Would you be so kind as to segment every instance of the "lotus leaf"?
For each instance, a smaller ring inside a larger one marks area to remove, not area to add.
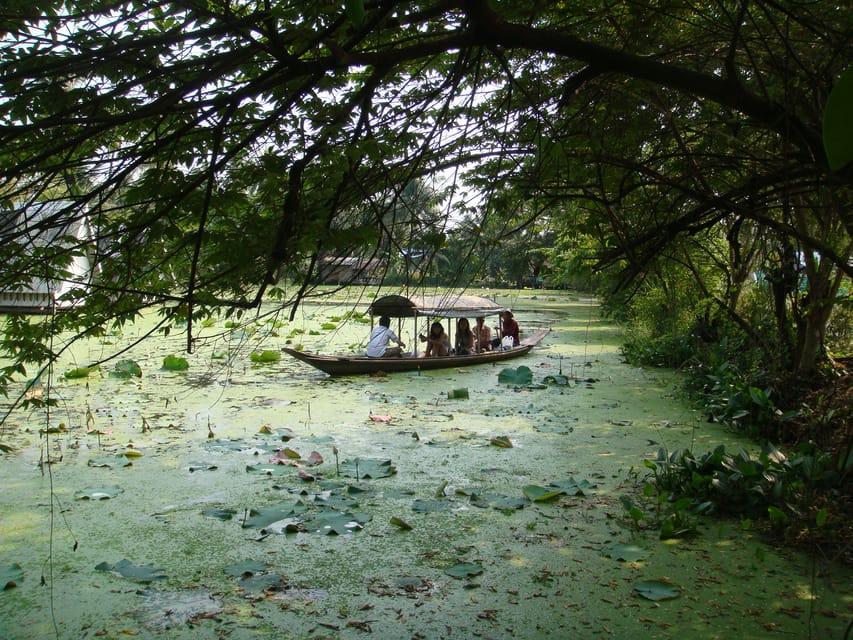
[[[231,520],[236,513],[236,511],[232,509],[209,508],[202,511],[203,516],[225,521]]]
[[[421,513],[437,512],[442,511],[451,511],[456,505],[454,501],[440,499],[432,500],[417,499],[413,502],[412,509],[413,511]]]
[[[350,512],[342,512],[331,509],[323,511],[306,522],[306,527],[313,532],[325,535],[344,535],[363,529],[363,525],[370,520],[370,516],[363,514],[357,514]]]
[[[516,498],[495,494],[485,493],[487,494],[471,494],[470,499],[471,505],[481,508],[492,508],[502,511],[510,511],[520,509],[528,504],[527,500],[520,498]]]
[[[269,528],[274,524],[294,517],[305,512],[307,508],[305,504],[298,500],[293,502],[285,502],[260,509],[250,509],[249,516],[243,523],[243,528]]]
[[[162,369],[173,371],[184,371],[189,368],[189,364],[186,358],[180,357],[173,355],[169,355],[164,358]]]
[[[69,370],[64,372],[63,375],[66,379],[79,379],[88,377],[92,372],[97,370],[98,366],[96,365],[91,367],[80,367]]]
[[[10,565],[0,566],[0,582],[3,586],[3,590],[10,589],[16,587],[19,583],[23,581],[24,576],[24,572],[21,566],[17,562]]]
[[[389,519],[390,524],[400,529],[400,530],[407,531],[412,530],[413,527],[408,522],[398,517],[394,516]]]
[[[357,479],[373,479],[393,476],[397,471],[390,460],[368,459],[358,459],[348,460],[340,462],[340,474],[347,477],[354,477]]]
[[[634,562],[648,557],[649,551],[635,544],[616,544],[603,550],[603,555],[616,560],[626,562]]]
[[[155,580],[161,580],[167,577],[163,572],[163,568],[155,568],[152,564],[144,565],[135,565],[126,558],[113,565],[106,562],[99,563],[94,569],[100,571],[117,573],[123,577],[135,580],[144,583],[149,583]]]
[[[104,467],[108,468],[132,466],[132,461],[123,455],[111,455],[113,456],[108,456],[90,459],[87,464],[91,467]]]
[[[510,384],[518,386],[524,386],[532,383],[533,375],[531,369],[528,367],[523,365],[517,368],[505,368],[499,373],[498,380],[500,384]]]
[[[224,572],[228,575],[238,577],[250,574],[254,574],[263,572],[267,570],[268,565],[254,560],[245,560],[225,567]]]
[[[597,485],[591,483],[585,479],[578,482],[573,478],[569,478],[564,480],[552,482],[548,485],[551,487],[556,487],[562,489],[567,495],[581,496],[585,496],[587,491],[594,489]]]
[[[253,363],[268,363],[280,361],[281,355],[279,351],[265,350],[259,353],[254,351],[250,356],[250,358]]]
[[[467,578],[479,575],[483,573],[483,568],[480,564],[474,563],[459,563],[445,569],[445,573],[456,579],[460,579]]]
[[[80,500],[80,499],[101,500],[113,498],[124,491],[119,486],[107,486],[105,487],[89,487],[75,493],[73,498]]]
[[[649,600],[658,601],[672,599],[679,597],[680,593],[680,589],[668,582],[661,580],[654,580],[652,581],[646,581],[635,584],[633,589],[638,595]]]
[[[490,439],[490,444],[502,448],[513,448],[512,442],[509,437],[504,435],[505,436],[497,436]]]
[[[563,490],[558,488],[547,488],[535,485],[525,485],[522,490],[524,494],[530,501],[537,502],[542,502],[552,500],[565,493]]]
[[[120,378],[141,377],[142,373],[141,367],[135,361],[128,359],[122,360],[115,362],[114,369],[111,373],[111,376]]]

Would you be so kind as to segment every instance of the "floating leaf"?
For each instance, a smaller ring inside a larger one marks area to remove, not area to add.
[[[304,513],[307,509],[305,504],[298,500],[293,502],[285,502],[259,509],[249,509],[249,516],[243,523],[243,528],[269,528],[275,524],[289,519],[297,515]]]
[[[323,535],[344,535],[363,529],[363,525],[370,520],[370,516],[363,514],[356,514],[348,512],[342,512],[335,510],[328,510],[320,513],[305,523],[307,529]]]
[[[500,384],[511,384],[519,386],[523,386],[532,383],[533,375],[531,369],[528,367],[523,365],[515,369],[511,368],[505,368],[499,373],[498,380]]]
[[[281,355],[279,351],[265,350],[259,353],[254,351],[250,356],[250,360],[255,363],[268,363],[280,361]]]
[[[228,575],[236,577],[250,575],[263,572],[268,569],[268,565],[254,560],[245,560],[243,561],[229,565],[224,568],[224,572]]]
[[[497,436],[490,439],[490,444],[497,447],[506,448],[513,448],[512,442],[509,437],[504,435],[505,436]]]
[[[469,392],[467,388],[457,388],[447,392],[447,399],[469,399]]]
[[[402,530],[407,531],[412,530],[412,526],[404,520],[398,517],[394,516],[390,518],[390,524]]]
[[[566,376],[559,374],[553,374],[544,377],[543,381],[548,384],[553,384],[562,386],[569,385],[570,379]]]
[[[111,376],[120,378],[141,377],[142,373],[141,367],[134,361],[129,359],[125,359],[115,363],[113,372],[111,372]]]
[[[117,486],[108,486],[104,487],[89,487],[75,493],[74,495],[74,499],[104,500],[112,498],[123,492],[123,489]]]
[[[87,464],[91,467],[105,467],[107,468],[132,466],[132,461],[127,458],[123,455],[113,455],[111,456],[107,456],[90,459]]]
[[[123,577],[135,580],[144,583],[149,583],[155,580],[161,580],[167,577],[163,572],[163,568],[156,568],[152,565],[135,565],[126,558],[113,565],[106,562],[100,563],[94,568],[99,571],[117,573]]]
[[[10,565],[0,566],[0,585],[3,585],[3,590],[14,588],[23,581],[24,576],[24,572],[21,566],[17,562]]]
[[[142,452],[135,449],[127,449],[121,454],[128,458],[138,458],[143,456]]]
[[[397,473],[396,467],[393,466],[390,460],[366,459],[355,459],[340,462],[340,475],[348,477],[355,477],[358,479],[372,479],[391,476]]]
[[[261,463],[263,464],[249,465],[245,466],[248,473],[262,474],[270,476],[282,476],[293,472],[284,465],[275,463],[267,464]]]
[[[211,463],[199,462],[191,462],[188,467],[189,472],[193,473],[197,471],[209,471],[218,469],[217,465]]]
[[[479,575],[483,573],[483,568],[480,564],[474,563],[459,563],[445,569],[445,573],[453,578],[462,579]]]
[[[213,508],[209,508],[202,511],[202,515],[205,517],[226,521],[231,520],[236,513],[236,510],[231,509]]]
[[[649,551],[637,545],[631,544],[616,544],[603,550],[603,554],[607,557],[620,561],[629,562],[634,562],[645,558],[649,555]]]
[[[189,367],[188,359],[173,355],[169,355],[164,358],[162,369],[173,371],[186,371]]]
[[[677,598],[680,594],[679,588],[665,581],[659,580],[653,581],[646,581],[635,584],[633,588],[636,593],[642,597],[654,601],[659,601]]]
[[[530,500],[534,502],[540,502],[552,500],[565,493],[560,489],[547,488],[535,485],[525,485],[522,490],[525,496]]]
[[[63,375],[66,379],[80,379],[88,377],[92,372],[98,370],[98,366],[96,365],[91,367],[80,367],[69,370],[64,372]]]
[[[446,511],[452,510],[457,505],[453,501],[440,499],[432,500],[417,499],[413,503],[412,510],[416,512],[423,513]]]
[[[578,482],[573,478],[568,478],[568,479],[552,482],[548,485],[552,487],[557,487],[563,490],[568,495],[581,496],[585,496],[588,491],[595,489],[597,485],[591,483],[585,479]]]
[[[487,493],[483,494],[471,494],[470,499],[471,505],[481,508],[492,508],[502,511],[510,511],[520,509],[526,506],[530,502],[522,498],[517,498],[494,494]]]

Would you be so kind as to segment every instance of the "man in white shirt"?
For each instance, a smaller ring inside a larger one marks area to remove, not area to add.
[[[367,347],[366,354],[369,357],[398,357],[402,355],[402,350],[406,346],[390,328],[390,318],[386,316],[382,316],[379,321],[379,325],[373,328],[371,332]],[[389,341],[395,342],[400,346],[388,348]]]

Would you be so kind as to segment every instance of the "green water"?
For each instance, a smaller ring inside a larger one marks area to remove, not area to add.
[[[736,523],[700,522],[698,537],[663,543],[653,530],[634,529],[625,520],[619,496],[636,491],[635,471],[661,447],[704,451],[719,445],[753,447],[703,418],[680,397],[676,374],[627,366],[619,357],[617,329],[599,318],[594,302],[561,295],[528,293],[507,299],[522,327],[551,326],[550,336],[530,356],[501,365],[387,376],[331,379],[290,358],[263,365],[251,363],[251,351],[278,350],[288,341],[328,352],[343,351],[365,339],[369,326],[346,322],[333,331],[320,328],[350,307],[309,306],[292,322],[262,320],[246,332],[206,327],[193,355],[181,354],[183,336],[145,340],[125,354],[141,365],[143,378],[111,378],[112,363],[84,380],[64,380],[57,374],[108,355],[144,333],[145,323],[105,340],[76,345],[58,365],[50,393],[59,401],[48,419],[42,411],[15,412],[3,428],[0,442],[17,447],[0,461],[0,571],[17,562],[24,576],[0,594],[0,638],[166,637],[183,638],[770,638],[841,638],[850,619],[853,596],[850,570],[766,546]],[[352,501],[341,509],[364,521],[363,529],[341,535],[272,532],[241,526],[248,512],[299,500],[307,511],[292,519],[335,512],[321,502],[326,498]],[[324,462],[301,468],[316,480],[299,480],[296,465],[275,476],[247,472],[285,446],[306,460],[315,450]],[[497,383],[501,368],[528,365],[537,382],[556,372],[578,379],[571,385],[519,390]],[[523,487],[570,479],[594,485],[581,496],[564,495],[549,503],[524,500]],[[375,461],[392,463],[395,475],[367,479],[338,476],[338,470],[357,459],[363,472]],[[655,602],[637,596],[634,586],[661,578],[677,588],[677,598]],[[125,559],[162,577],[149,583],[94,568]],[[250,560],[257,564],[258,579],[274,586],[265,590],[228,572]],[[634,562],[615,561],[607,553],[616,544],[636,544],[644,558]],[[189,358],[188,372],[161,371],[162,358],[173,353]],[[105,500],[74,499],[80,490],[118,487],[122,492]],[[90,466],[128,451],[132,465]],[[500,498],[521,503],[521,508],[494,509],[486,502]],[[233,512],[229,521],[205,516],[213,508]],[[469,398],[448,400],[448,391],[465,388]],[[467,578],[449,575],[459,567],[475,567]],[[48,420],[61,433],[40,436]],[[491,439],[504,436],[513,447],[494,446]],[[407,531],[391,523],[394,517],[412,526]],[[400,335],[411,344],[413,328]]]

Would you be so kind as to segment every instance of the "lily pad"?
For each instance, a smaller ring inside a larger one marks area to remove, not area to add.
[[[89,487],[74,493],[74,499],[81,500],[81,499],[98,500],[103,500],[112,498],[123,492],[123,489],[117,486],[107,486],[103,487]]]
[[[3,590],[14,588],[23,581],[24,576],[24,572],[21,566],[17,562],[10,565],[0,566],[0,584]]]
[[[587,492],[598,487],[586,480],[577,481],[571,477],[564,480],[552,482],[548,485],[551,487],[556,487],[561,489],[568,495],[581,496],[585,496]]]
[[[140,377],[142,376],[142,370],[138,363],[129,359],[125,359],[115,363],[114,368],[110,375],[113,377],[123,378]]]
[[[188,466],[188,470],[192,473],[198,471],[208,471],[217,470],[218,466],[214,464],[210,463],[202,462],[190,462]]]
[[[268,475],[269,476],[280,476],[291,473],[291,471],[287,466],[273,463],[260,463],[262,464],[250,465],[245,466],[248,473]]]
[[[293,518],[295,516],[304,513],[307,509],[305,504],[298,500],[293,502],[285,502],[259,509],[250,509],[249,516],[243,523],[243,528],[269,528],[273,525],[282,521]]]
[[[551,374],[543,378],[543,382],[550,384],[562,386],[569,385],[571,379],[564,375],[558,374]]]
[[[453,501],[440,499],[430,500],[418,499],[413,502],[412,509],[414,512],[425,513],[447,511],[451,511],[457,505]]]
[[[368,459],[353,459],[340,462],[340,475],[348,477],[354,477],[358,479],[372,479],[393,476],[397,471],[390,460]]]
[[[484,494],[471,494],[470,501],[472,505],[481,508],[492,508],[502,511],[511,511],[520,509],[529,504],[528,500],[495,494],[486,493]]]
[[[522,490],[524,494],[530,501],[537,502],[543,502],[552,500],[565,493],[561,488],[548,488],[535,485],[525,485]]]
[[[229,565],[224,568],[224,572],[228,575],[238,577],[264,572],[268,569],[268,565],[254,560],[246,560]]]
[[[659,580],[641,582],[634,585],[633,590],[640,596],[649,600],[657,601],[673,599],[679,597],[681,592],[678,587],[668,582]]]
[[[171,371],[186,371],[189,367],[188,359],[172,355],[167,355],[164,359],[162,368]]]
[[[479,575],[483,573],[483,567],[477,563],[458,563],[445,569],[445,573],[456,579],[463,579]]]
[[[236,513],[236,510],[231,509],[213,508],[209,508],[202,511],[202,515],[205,517],[216,519],[224,521],[231,520]]]
[[[162,573],[164,569],[156,568],[152,564],[144,565],[135,565],[127,559],[124,559],[115,564],[110,564],[106,562],[100,563],[94,568],[99,571],[117,573],[123,577],[145,583],[149,583],[155,580],[159,580],[166,579],[166,575]]]
[[[67,379],[79,379],[86,378],[93,372],[100,368],[96,365],[91,367],[78,367],[64,372],[63,377]]]
[[[649,551],[635,544],[616,544],[603,550],[603,555],[612,559],[625,562],[633,562],[644,559],[649,556]]]
[[[251,362],[261,364],[275,362],[280,361],[281,355],[279,351],[265,350],[261,352],[253,352],[250,356]]]
[[[523,365],[517,368],[505,368],[499,373],[498,380],[500,384],[510,384],[520,386],[524,386],[532,383],[533,375],[531,369],[528,367]]]
[[[90,459],[87,464],[91,467],[103,467],[107,468],[132,466],[132,461],[123,455],[114,455],[110,456],[106,456]]]
[[[322,512],[315,516],[305,523],[306,528],[310,531],[325,535],[346,535],[363,529],[363,525],[371,519],[368,515],[349,512],[342,512],[330,509]]]

